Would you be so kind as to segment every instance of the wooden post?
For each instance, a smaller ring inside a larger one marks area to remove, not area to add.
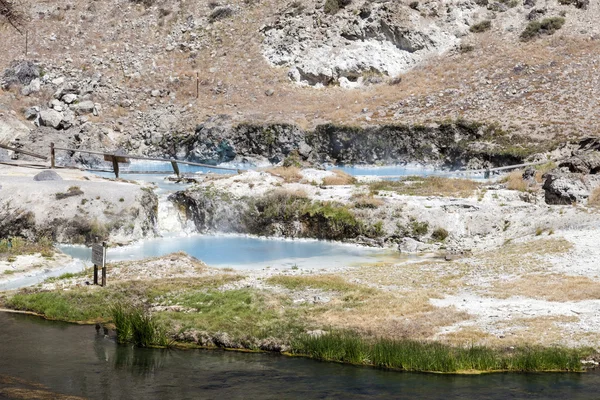
[[[25,57],[27,57],[28,53],[28,30],[26,30],[25,37],[26,35],[25,51]]]
[[[180,177],[180,173],[179,168],[176,160],[171,160],[171,164],[175,174],[178,176],[176,177]]]
[[[98,285],[98,267],[95,263],[94,266],[94,272],[93,283],[94,285]]]
[[[111,156],[113,167],[113,168],[116,178],[119,178],[119,165],[117,157],[113,156]]]
[[[51,142],[50,145],[50,155],[51,165],[51,169],[54,169],[55,167],[55,153],[54,142]]]
[[[107,250],[106,242],[103,242],[103,255],[102,274],[102,278],[101,285],[102,287],[106,286],[106,275],[107,271],[106,266],[106,248]]]

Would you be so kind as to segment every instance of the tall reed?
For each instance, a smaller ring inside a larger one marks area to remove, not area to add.
[[[574,349],[529,347],[506,351],[479,346],[455,347],[439,343],[430,343],[411,340],[401,340],[381,339],[367,340],[354,333],[344,332],[332,332],[319,336],[302,335],[292,342],[292,353],[321,360],[359,364],[410,371],[448,372],[473,371],[580,371],[582,368],[579,351]]]
[[[169,345],[168,337],[164,328],[154,320],[149,313],[140,307],[125,306],[119,303],[113,306],[112,311],[113,321],[116,327],[117,339],[118,343],[131,343],[140,347],[164,347]]]

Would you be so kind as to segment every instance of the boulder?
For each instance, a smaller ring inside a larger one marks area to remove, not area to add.
[[[84,114],[88,114],[93,112],[95,107],[94,102],[90,100],[86,100],[74,105],[73,108],[76,112]]]
[[[24,112],[24,117],[28,120],[35,120],[39,112],[39,107],[28,107]]]
[[[63,179],[55,171],[51,170],[46,170],[41,172],[34,176],[33,180],[36,181],[62,181]]]
[[[71,104],[77,100],[78,98],[78,96],[76,94],[72,93],[67,93],[62,97],[62,101],[67,104]]]
[[[25,96],[29,96],[30,94],[39,92],[41,88],[41,82],[39,78],[36,78],[31,81],[29,85],[25,86],[21,89],[21,94]]]
[[[600,152],[596,151],[592,151],[576,155],[568,159],[563,161],[559,164],[559,168],[568,168],[569,172],[573,173],[592,174],[600,174]]]
[[[44,110],[40,112],[40,122],[42,126],[46,126],[51,127],[55,129],[59,129],[63,118],[63,114],[55,110]]]
[[[29,85],[35,79],[40,77],[40,67],[33,62],[29,61],[13,61],[5,71],[2,78],[2,88],[7,89],[14,85]]]
[[[600,176],[596,175],[589,175],[555,172],[546,174],[546,179],[543,186],[545,193],[545,200],[547,204],[556,205],[568,205],[582,202],[587,199],[595,188],[600,187]]]
[[[404,237],[398,246],[398,250],[402,253],[415,253],[422,252],[428,250],[430,246],[424,243],[418,241],[409,237]]]

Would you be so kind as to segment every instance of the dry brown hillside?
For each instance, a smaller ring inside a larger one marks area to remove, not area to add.
[[[598,68],[600,60],[600,3],[591,0],[586,10],[564,0],[527,0],[523,2],[443,1],[400,2],[404,10],[413,7],[425,24],[443,20],[443,15],[432,16],[431,8],[454,7],[471,12],[464,20],[473,25],[478,21],[491,20],[491,29],[484,32],[461,34],[456,45],[438,55],[433,55],[396,79],[383,75],[380,83],[349,89],[334,84],[321,88],[297,85],[288,78],[288,66],[273,67],[264,56],[264,35],[260,29],[281,18],[290,7],[301,6],[306,18],[317,18],[333,27],[340,15],[356,16],[368,2],[355,0],[335,16],[323,12],[326,1],[232,0],[228,2],[128,0],[82,1],[22,0],[28,18],[29,50],[26,58],[40,62],[47,70],[78,78],[100,73],[110,82],[112,92],[102,93],[102,112],[90,122],[108,124],[111,120],[134,118],[138,111],[144,112],[174,104],[187,110],[185,123],[194,123],[213,115],[226,114],[239,121],[285,121],[308,127],[328,121],[353,125],[399,123],[422,123],[461,118],[477,121],[497,122],[513,131],[538,137],[567,137],[599,134],[600,86]],[[529,22],[528,16],[533,10],[546,10],[539,18],[565,16],[564,26],[551,35],[543,34],[525,43],[518,38]],[[4,70],[13,60],[24,58],[25,37],[6,24],[0,32],[0,70]],[[50,100],[53,92],[43,90],[37,95],[24,96],[15,89],[0,92],[0,102],[20,115],[24,108]],[[199,96],[196,100],[196,75],[199,79]],[[160,97],[151,95],[152,90],[161,91]],[[505,8],[497,12],[495,3]],[[216,10],[230,10],[217,15]]]

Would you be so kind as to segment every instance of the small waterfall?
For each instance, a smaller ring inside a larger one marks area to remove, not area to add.
[[[193,228],[190,224],[173,203],[167,198],[171,193],[158,193],[158,211],[157,220],[158,230],[161,235],[177,233],[189,233],[193,232]]]

